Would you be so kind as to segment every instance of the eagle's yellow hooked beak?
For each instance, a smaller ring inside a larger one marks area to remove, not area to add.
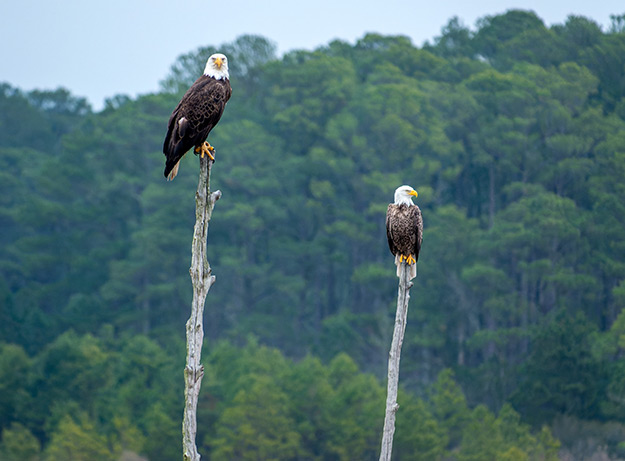
[[[216,57],[218,58],[215,58],[215,65],[219,68],[221,68],[222,64],[222,59],[220,57]]]
[[[415,190],[413,190],[409,192],[409,196],[410,195],[417,197],[418,196],[418,192]]]

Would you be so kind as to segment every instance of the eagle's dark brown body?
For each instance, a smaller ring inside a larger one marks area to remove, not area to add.
[[[398,261],[401,256],[407,257],[412,256],[416,262],[418,259],[422,241],[423,227],[423,223],[421,211],[418,206],[414,205],[401,204],[399,205],[392,203],[388,205],[386,219],[386,226],[389,248],[391,252],[396,258],[396,264],[398,264],[398,276],[399,274],[399,266]],[[416,276],[416,264],[414,272]]]
[[[227,102],[231,96],[232,90],[228,79],[217,79],[204,75],[197,79],[185,94],[169,119],[168,128],[163,147],[163,151],[167,159],[164,173],[165,177],[169,176],[185,153],[194,147],[200,147],[206,140],[210,132],[219,121],[222,115]]]

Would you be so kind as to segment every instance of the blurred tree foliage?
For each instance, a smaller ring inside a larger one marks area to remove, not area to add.
[[[106,327],[99,335],[65,333],[29,360],[20,346],[2,346],[0,358],[18,354],[25,358],[26,378],[11,385],[11,392],[3,392],[4,399],[20,411],[2,422],[0,458],[7,461],[20,460],[119,460],[122,453],[135,453],[156,461],[177,459],[181,450],[179,423],[183,403],[178,384],[184,360],[181,354],[169,354],[155,341],[142,334],[113,337]],[[287,358],[279,350],[261,346],[254,338],[239,347],[223,340],[205,350],[205,374],[198,412],[198,439],[200,451],[206,459],[223,460],[269,459],[336,460],[371,459],[377,457],[384,410],[385,387],[374,375],[361,372],[354,360],[342,352],[325,365],[312,355],[296,362]],[[528,459],[555,460],[559,444],[546,428],[534,434],[508,404],[497,415],[483,405],[470,409],[450,370],[445,370],[428,389],[426,400],[405,392],[400,397],[402,408],[398,417],[395,447],[398,460],[460,459],[498,459],[511,451]],[[478,436],[484,423],[488,423],[488,435]],[[93,360],[94,364],[80,365]]]
[[[622,16],[615,16],[608,32],[584,17],[570,16],[564,24],[548,27],[534,13],[517,10],[482,19],[473,31],[453,17],[434,41],[418,49],[405,37],[370,34],[351,44],[336,40],[314,51],[293,51],[278,59],[275,46],[263,37],[245,36],[218,48],[230,56],[234,95],[211,141],[218,149],[213,186],[224,191],[209,236],[210,260],[218,279],[207,301],[205,325],[210,358],[202,399],[203,450],[219,459],[246,459],[270,454],[280,459],[367,459],[376,453],[384,390],[372,375],[383,377],[392,328],[396,279],[385,241],[384,212],[396,186],[407,182],[417,188],[425,220],[425,235],[402,361],[405,413],[399,412],[396,449],[401,459],[552,459],[558,445],[541,426],[561,417],[623,424],[625,395],[625,45]],[[0,85],[0,403],[1,453],[16,457],[110,459],[129,449],[156,460],[177,458],[181,340],[191,296],[188,270],[197,166],[192,154],[184,159],[176,182],[164,182],[161,146],[168,115],[216,47],[208,46],[181,56],[164,79],[161,92],[133,99],[119,95],[108,100],[104,111],[93,113],[86,102],[64,90],[23,92],[6,84]],[[477,429],[488,426],[490,446]],[[420,429],[402,434],[402,425]]]

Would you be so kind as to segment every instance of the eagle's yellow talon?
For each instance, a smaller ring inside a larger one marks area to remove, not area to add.
[[[410,264],[416,263],[416,261],[412,255],[409,255],[407,259],[407,264],[412,265]]]
[[[215,161],[215,156],[211,153],[215,150],[213,146],[212,146],[206,141],[200,146],[196,147],[194,151],[197,155],[199,152],[201,159],[205,154],[213,161]]]

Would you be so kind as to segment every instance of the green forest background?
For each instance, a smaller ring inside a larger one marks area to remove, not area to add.
[[[386,366],[394,319],[398,277],[386,242],[384,213],[396,187],[408,183],[418,190],[425,226],[419,273],[413,288],[403,349],[394,460],[486,460],[625,459],[625,60],[625,15],[613,17],[609,31],[580,16],[549,28],[532,12],[511,11],[482,19],[473,31],[452,18],[435,40],[419,49],[403,36],[367,35],[353,44],[336,40],[314,51],[295,51],[278,58],[274,44],[260,36],[242,36],[233,42],[194,50],[176,60],[157,94],[112,97],[100,113],[65,89],[26,92],[4,83],[0,87],[0,460],[180,460],[185,327],[192,295],[189,271],[198,159],[187,154],[175,182],[165,182],[161,149],[168,117],[184,91],[201,73],[208,55],[217,50],[229,55],[233,96],[210,140],[218,149],[211,185],[224,193],[213,214],[208,242],[209,260],[217,279],[205,303],[205,375],[200,396],[198,445],[204,460],[377,460],[384,414]]]

